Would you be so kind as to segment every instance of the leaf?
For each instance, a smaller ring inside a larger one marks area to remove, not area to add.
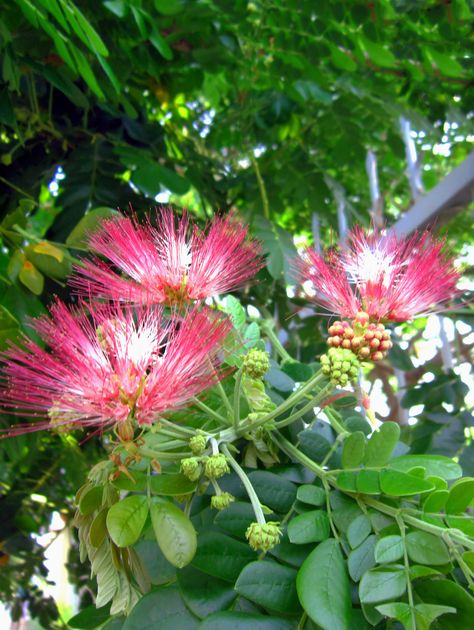
[[[199,537],[197,552],[191,564],[201,571],[218,578],[234,583],[245,565],[256,559],[256,554],[250,548],[248,544],[240,542],[223,534],[217,532],[205,531]]]
[[[26,260],[23,264],[21,268],[18,276],[20,280],[30,291],[36,295],[40,295],[43,291],[44,287],[44,277],[41,273],[30,261]]]
[[[393,470],[382,470],[380,473],[380,485],[383,493],[390,496],[409,496],[432,491],[434,489],[434,485],[429,481],[407,474]]]
[[[348,568],[350,577],[354,582],[358,582],[364,573],[375,566],[375,562],[374,551],[377,540],[376,535],[371,535],[358,547],[352,551],[350,553],[348,557]]]
[[[407,472],[412,468],[422,466],[425,470],[427,476],[437,476],[447,480],[458,479],[462,474],[462,470],[460,466],[450,458],[440,455],[433,455],[422,454],[418,455],[403,455],[391,459],[388,465],[389,467],[403,472]]]
[[[224,311],[230,315],[234,327],[238,330],[243,328],[245,324],[246,320],[246,316],[245,311],[243,307],[238,299],[231,295],[227,295],[225,299]]]
[[[362,470],[357,473],[356,481],[356,485],[357,491],[366,494],[380,494],[381,490],[380,491],[379,472],[372,470]]]
[[[134,607],[123,625],[122,630],[155,630],[158,628],[161,630],[196,630],[198,626],[198,621],[187,609],[180,595],[177,585],[173,584],[169,586],[162,587],[144,596]]]
[[[275,367],[271,367],[269,371],[265,374],[264,379],[269,384],[274,388],[282,392],[292,392],[295,386],[295,382],[283,371]]]
[[[203,619],[214,613],[229,607],[236,598],[237,594],[233,587],[228,583],[201,572],[191,566],[178,570],[177,575],[178,584],[182,598],[190,611],[198,617]]]
[[[363,575],[359,585],[359,595],[361,602],[370,604],[392,600],[402,596],[406,589],[406,578],[404,570],[381,567],[380,568],[372,569],[368,571]]]
[[[426,513],[436,513],[440,512],[444,510],[449,493],[447,490],[437,490],[428,495],[426,499],[423,503],[423,511]]]
[[[289,621],[276,617],[237,611],[222,611],[214,614],[204,620],[199,626],[199,630],[292,630],[294,627],[294,622]]]
[[[396,619],[401,622],[406,630],[429,630],[432,622],[440,616],[447,613],[454,613],[455,609],[451,607],[426,604],[418,604],[412,609],[409,604],[396,602],[379,606],[376,608],[381,614]]]
[[[397,59],[389,49],[383,46],[364,37],[363,40],[363,45],[369,56],[371,60],[377,65],[382,67],[391,68],[396,67],[397,63]]]
[[[190,520],[177,506],[170,502],[164,500],[154,499],[151,504],[150,509],[151,519],[157,542],[166,559],[174,566],[181,568],[190,563],[195,554],[197,546],[197,539],[196,532]]]
[[[434,578],[433,579],[421,580],[416,583],[415,588],[416,595],[426,604],[433,604],[456,608],[456,613],[439,620],[437,630],[459,630],[471,627],[474,614],[474,598],[463,588],[454,581],[444,579]]]
[[[391,422],[385,422],[380,427],[378,431],[375,431],[369,439],[365,449],[364,464],[368,467],[377,467],[384,466],[388,461],[392,452],[397,444],[400,434],[400,427],[397,423]]]
[[[273,562],[263,561],[249,563],[242,571],[235,585],[235,590],[241,595],[261,606],[282,614],[296,614],[301,610],[296,591],[296,570]]]
[[[137,168],[132,175],[132,181],[137,186],[146,194],[151,197],[154,197],[161,192],[161,185],[177,195],[183,195],[187,193],[190,187],[190,182],[186,179],[167,168],[148,158],[142,158],[138,164]]]
[[[146,497],[141,495],[129,496],[114,504],[108,511],[106,521],[108,531],[111,538],[118,547],[126,547],[134,544],[139,538],[148,515],[148,501]]]
[[[160,33],[157,28],[153,28],[149,36],[149,39],[151,43],[156,49],[164,59],[169,60],[173,59],[173,53],[166,40]]]
[[[334,65],[338,68],[348,72],[352,72],[357,69],[357,65],[353,59],[349,55],[349,53],[346,53],[336,46],[330,46],[331,55],[331,59]]]
[[[20,334],[19,322],[14,317],[4,306],[0,305],[0,350],[5,350],[8,346],[8,340],[15,340]]]
[[[154,585],[162,585],[174,581],[176,574],[176,568],[168,562],[156,542],[153,530],[150,528],[145,535],[145,538],[141,538],[134,547],[135,552],[137,553],[150,579],[150,582]],[[151,539],[147,538],[150,534],[154,537]]]
[[[95,510],[99,508],[102,502],[103,492],[103,486],[92,486],[81,493],[80,498],[78,505],[80,513],[86,516],[87,515],[92,514]]]
[[[255,220],[255,229],[256,237],[262,241],[263,252],[267,255],[267,268],[271,276],[275,279],[280,279],[283,273],[286,282],[289,284],[293,281],[293,273],[291,270],[291,262],[298,254],[291,235],[276,224],[272,223],[262,216],[258,216]]]
[[[404,553],[403,541],[400,535],[390,535],[380,539],[375,546],[375,559],[378,564],[387,564],[392,563],[400,559]]]
[[[474,478],[466,477],[456,482],[451,486],[446,504],[446,512],[450,514],[458,514],[464,512],[467,508],[473,504],[474,496]]]
[[[197,481],[191,481],[184,475],[180,473],[170,473],[166,474],[155,475],[150,478],[150,485],[151,491],[155,494],[167,496],[185,495],[194,492],[197,485]]]
[[[361,514],[355,519],[351,522],[348,528],[346,533],[349,544],[351,547],[353,549],[359,546],[370,534],[372,530],[371,522],[367,515]]]
[[[450,562],[450,555],[447,547],[443,540],[438,536],[421,531],[415,531],[409,533],[406,537],[406,545],[409,558],[414,562],[419,564],[434,565],[443,565]]]
[[[215,518],[215,523],[226,532],[237,537],[244,538],[249,525],[255,520],[255,515],[250,504],[245,502],[236,502],[231,504],[228,508],[219,512],[218,513]]]
[[[292,518],[288,525],[288,536],[291,543],[298,544],[304,544],[312,542],[319,542],[325,540],[329,537],[329,520],[325,511],[321,510],[316,510],[301,514]]]
[[[349,630],[351,611],[351,602],[349,582],[343,556],[336,540],[330,538],[317,546],[304,562],[298,573],[296,585],[299,598],[304,609],[310,618],[324,630]]]
[[[257,471],[249,473],[249,478],[254,488],[261,503],[269,507],[278,512],[287,513],[296,499],[297,488],[293,483],[282,478],[268,471]]]
[[[289,360],[282,363],[281,369],[296,382],[304,382],[310,379],[313,375],[313,369],[308,365],[295,361],[289,361]]]
[[[318,463],[322,462],[325,457],[331,449],[331,444],[326,438],[311,429],[306,429],[297,435],[300,443],[299,449],[314,461]]]
[[[166,15],[174,15],[184,10],[185,0],[154,0],[154,6],[161,14]]]
[[[67,623],[71,628],[81,630],[88,630],[96,628],[101,625],[110,618],[110,605],[99,608],[97,608],[94,604],[83,609],[77,614],[70,618]]]
[[[243,336],[245,348],[250,349],[254,347],[258,342],[260,338],[260,330],[258,324],[255,322],[251,322],[246,328]]]
[[[111,208],[105,207],[97,207],[87,212],[70,233],[66,240],[66,245],[72,248],[77,247],[82,248],[87,246],[89,238],[93,232],[100,228],[100,225],[103,220],[119,216],[119,213]]]
[[[321,88],[318,84],[311,80],[303,80],[299,79],[292,84],[291,91],[291,95],[304,104],[308,101],[316,101],[326,105],[332,103],[333,98],[332,94]]]
[[[320,506],[324,505],[326,498],[326,492],[322,488],[309,484],[304,484],[299,486],[297,492],[297,499],[300,501],[311,505]]]
[[[366,441],[364,433],[360,431],[356,431],[345,438],[342,451],[342,464],[343,468],[356,468],[361,464],[364,458]]]
[[[103,508],[98,512],[93,521],[90,528],[89,534],[89,538],[91,545],[95,547],[99,547],[102,543],[107,533],[106,519],[108,511],[108,508]]]
[[[441,74],[448,77],[458,78],[464,76],[464,70],[460,63],[455,59],[446,54],[440,52],[432,48],[425,46],[423,50],[430,61],[432,65],[436,66]]]

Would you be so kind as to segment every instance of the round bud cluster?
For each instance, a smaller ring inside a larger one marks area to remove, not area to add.
[[[263,377],[269,369],[270,366],[269,361],[269,354],[265,351],[255,349],[251,349],[245,356],[243,360],[243,370],[250,378],[259,379]]]
[[[383,359],[392,346],[390,339],[390,331],[385,329],[385,326],[381,323],[369,323],[369,315],[364,312],[359,312],[351,323],[343,321],[336,321],[328,328],[329,332],[328,345],[332,348],[340,348],[352,351],[360,360],[379,361]]]
[[[216,479],[221,477],[230,471],[225,455],[221,454],[218,454],[203,458],[205,469],[205,475],[210,479]]]
[[[181,464],[180,469],[183,474],[191,481],[197,481],[201,475],[202,471],[202,467],[200,462],[200,458],[194,457],[190,457],[181,460]]]
[[[223,492],[219,495],[215,495],[211,497],[211,507],[218,510],[222,510],[228,507],[231,503],[235,501],[235,497],[231,494],[227,492]]]
[[[322,372],[330,377],[332,384],[344,386],[357,377],[360,365],[357,356],[350,350],[343,348],[339,348],[331,347],[327,354],[321,356]]]
[[[198,434],[189,439],[189,446],[194,455],[202,455],[206,448],[207,441],[204,435]]]
[[[281,530],[279,527],[279,522],[269,522],[262,524],[255,522],[250,524],[246,532],[246,537],[251,548],[256,551],[260,550],[266,552],[280,543]]]

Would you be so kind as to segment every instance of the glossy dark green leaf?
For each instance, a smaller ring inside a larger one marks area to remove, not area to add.
[[[393,470],[382,470],[380,473],[380,484],[382,492],[390,496],[409,496],[432,491],[434,489],[434,485],[428,481],[400,472]]]
[[[359,595],[361,602],[371,604],[393,600],[402,596],[406,589],[406,576],[403,569],[381,567],[376,569],[371,569],[362,576],[359,587]]]
[[[216,532],[207,531],[200,534],[198,541],[198,546],[196,554],[192,561],[192,565],[203,572],[226,581],[234,583],[242,570],[248,563],[256,559],[256,554],[251,549],[247,543],[240,542],[226,535]]]
[[[438,626],[437,630],[457,630],[468,628],[472,625],[472,621],[474,614],[474,598],[461,586],[453,581],[444,579],[432,578],[434,579],[421,580],[416,583],[415,588],[415,593],[425,603],[452,607],[456,609],[456,613],[444,616],[437,621]]]
[[[157,542],[166,559],[174,566],[182,568],[191,562],[195,554],[197,546],[197,539],[196,532],[188,516],[179,508],[174,504],[167,501],[154,499],[150,507],[150,512],[154,531]]]
[[[152,493],[165,496],[185,495],[194,492],[198,482],[191,481],[181,473],[171,474],[162,474],[150,477],[150,485]]]
[[[135,495],[127,497],[116,503],[109,509],[106,519],[107,528],[110,536],[114,543],[119,547],[125,547],[133,545],[138,539],[145,524],[148,514],[148,502],[147,497],[140,495]]]
[[[385,422],[380,426],[378,430],[373,433],[369,439],[365,449],[364,464],[368,467],[375,467],[384,466],[388,461],[396,445],[400,435],[400,427],[397,423],[391,422]]]
[[[347,530],[346,535],[350,546],[353,549],[359,546],[370,534],[372,529],[371,522],[369,518],[366,514],[361,514],[356,518],[352,521]]]
[[[178,584],[181,595],[186,605],[193,614],[202,619],[203,619],[214,613],[229,607],[236,598],[237,594],[233,587],[228,583],[197,570],[192,565],[178,571],[177,576]]]
[[[435,535],[421,531],[415,531],[409,533],[406,537],[406,545],[409,558],[414,562],[419,564],[434,565],[443,565],[450,562],[450,555],[447,546],[441,538]]]
[[[345,438],[342,451],[342,464],[343,468],[356,468],[361,464],[364,458],[366,441],[364,433],[360,431],[356,431]]]
[[[76,225],[67,238],[66,243],[70,248],[79,247],[81,248],[86,246],[90,235],[99,228],[101,224],[105,219],[109,219],[118,216],[118,212],[112,208],[106,207],[98,207],[88,211],[80,221]]]
[[[237,537],[244,538],[248,527],[255,519],[255,515],[251,506],[250,503],[240,502],[236,502],[231,504],[228,508],[219,512],[218,513],[215,518],[215,523],[226,532]]]
[[[402,539],[400,535],[390,535],[382,538],[378,541],[375,547],[375,559],[378,564],[390,564],[402,558],[404,553],[404,548]]]
[[[326,501],[326,492],[321,488],[317,486],[309,484],[304,484],[299,486],[297,492],[297,500],[310,505],[318,506],[323,506]]]
[[[99,508],[102,503],[103,491],[103,486],[92,486],[81,493],[79,503],[78,503],[80,514],[87,515],[92,513]]]
[[[379,474],[376,470],[361,470],[357,473],[356,482],[356,487],[357,491],[366,494],[379,494],[381,491],[380,487]]]
[[[310,429],[306,429],[299,434],[298,436],[300,444],[299,447],[302,452],[317,463],[321,463],[331,448],[330,442],[323,436]]]
[[[158,628],[161,630],[193,630],[197,629],[199,620],[191,614],[185,605],[180,595],[177,585],[173,585],[162,587],[144,596],[135,606],[123,625],[123,630],[155,630]]]
[[[199,627],[199,630],[292,630],[295,623],[281,618],[237,611],[226,611],[213,614],[204,620]]]
[[[86,607],[68,620],[68,626],[74,629],[83,630],[92,630],[100,626],[110,618],[110,605],[98,608],[94,605]]]
[[[176,573],[176,568],[166,559],[156,541],[152,528],[145,533],[145,538],[140,539],[136,544],[134,548],[140,559],[153,585],[161,585],[166,584],[174,580]]]
[[[305,561],[298,573],[297,580],[297,590],[300,601],[308,616],[324,630],[333,630],[337,628],[341,630],[349,630],[351,611],[351,603],[349,583],[345,561],[337,541],[333,539],[329,539],[318,545]]]
[[[445,456],[437,455],[420,454],[418,455],[403,455],[392,459],[389,464],[389,467],[398,470],[402,472],[406,472],[415,467],[422,466],[426,471],[427,476],[437,476],[447,480],[451,480],[456,479],[462,475],[462,471],[459,465],[450,458]]]
[[[468,507],[473,505],[474,499],[474,478],[466,477],[456,482],[451,486],[446,504],[446,512],[450,514],[456,514],[464,512]]]
[[[265,561],[259,561],[248,564],[242,571],[235,585],[235,590],[241,595],[261,606],[275,612],[286,614],[294,614],[301,610],[296,590],[296,570],[273,562]]]
[[[328,539],[330,530],[329,521],[326,511],[321,510],[313,510],[294,517],[289,521],[288,528],[288,534],[290,542],[297,544],[304,544],[312,542],[318,542]]]
[[[313,374],[313,369],[309,365],[295,361],[285,361],[282,365],[282,371],[289,375],[294,382],[303,382],[309,380]]]
[[[361,545],[352,551],[350,553],[348,557],[348,568],[350,576],[354,582],[358,582],[364,573],[376,565],[374,553],[377,537],[374,535],[370,535]]]
[[[293,483],[282,478],[268,471],[257,471],[249,473],[249,478],[254,488],[261,503],[278,512],[286,513],[291,507],[296,498],[297,488]]]

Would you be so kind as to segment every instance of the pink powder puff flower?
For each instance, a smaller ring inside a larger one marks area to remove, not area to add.
[[[369,314],[371,321],[402,322],[432,311],[434,307],[457,295],[456,284],[460,275],[453,265],[453,259],[443,252],[445,240],[434,240],[429,232],[417,233],[407,237],[398,237],[392,232],[385,234],[368,234],[359,226],[350,232],[345,247],[339,251],[329,250],[323,257],[313,249],[307,249],[297,263],[301,282],[311,281],[316,293],[311,299],[324,308],[343,317],[355,318],[360,310]]]
[[[236,220],[232,214],[224,218],[215,216],[205,231],[200,231],[185,212],[181,218],[176,219],[171,209],[158,210],[156,226],[151,224],[150,217],[141,225],[135,217],[123,217],[106,220],[99,231],[90,238],[90,247],[96,253],[108,259],[113,265],[105,263],[96,256],[75,269],[78,275],[70,281],[82,294],[101,296],[115,301],[126,300],[136,303],[176,303],[188,301],[198,301],[236,289],[256,274],[264,264],[258,242],[248,239],[248,229]]]
[[[34,322],[34,328],[51,350],[46,350],[25,337],[21,347],[12,347],[2,354],[3,371],[0,405],[8,411],[23,415],[50,417],[34,423],[12,427],[7,434],[12,435],[49,428],[75,429],[92,426],[104,428],[133,419],[140,425],[151,424],[160,414],[183,407],[195,396],[215,384],[222,374],[218,372],[218,355],[222,343],[231,330],[230,322],[213,311],[193,309],[183,316],[164,320],[162,307],[152,306],[122,309],[118,304],[94,307],[70,309],[58,300],[50,309],[51,317],[43,316]]]

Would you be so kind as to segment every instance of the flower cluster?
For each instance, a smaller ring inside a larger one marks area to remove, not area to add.
[[[310,281],[315,293],[310,297],[316,304],[344,318],[355,318],[360,311],[367,313],[371,322],[401,322],[409,320],[417,315],[429,312],[437,305],[442,304],[457,294],[456,285],[460,275],[453,265],[452,259],[443,252],[444,241],[435,241],[428,232],[420,233],[404,238],[398,237],[392,232],[385,234],[367,234],[358,226],[348,236],[346,244],[340,251],[329,250],[324,256],[309,247],[297,263],[300,279],[303,283]]]
[[[223,342],[233,329],[230,320],[202,304],[206,298],[237,288],[252,277],[264,264],[258,243],[248,238],[248,230],[232,215],[214,218],[202,233],[185,212],[178,220],[170,208],[158,211],[154,226],[149,216],[142,225],[134,216],[107,220],[90,239],[90,248],[110,260],[110,265],[96,256],[77,267],[71,283],[81,294],[78,308],[70,308],[58,300],[50,309],[50,315],[39,319],[32,325],[44,344],[39,345],[25,337],[20,347],[12,347],[0,356],[4,367],[0,393],[0,405],[7,411],[33,417],[37,420],[27,425],[18,425],[7,432],[11,435],[49,427],[62,431],[91,426],[99,429],[114,426],[120,439],[126,442],[133,439],[136,426],[154,423],[161,414],[181,408],[202,392],[216,384],[223,374],[221,369]],[[163,309],[171,305],[171,314]]]
[[[163,209],[156,212],[156,220],[153,224],[149,215],[143,224],[134,217],[120,217],[105,221],[100,230],[91,237],[90,246],[93,251],[109,260],[112,266],[96,256],[75,268],[76,274],[71,283],[81,294],[97,296],[143,304],[154,303],[178,304],[190,301],[202,301],[207,298],[234,290],[252,278],[264,264],[258,242],[248,240],[248,229],[231,214],[226,217],[215,217],[204,231],[200,231],[190,220],[186,212],[178,220],[170,209]]]
[[[4,354],[6,384],[2,393],[3,407],[27,415],[43,414],[50,419],[32,424],[29,428],[33,430],[49,426],[73,428],[92,425],[103,427],[132,420],[141,425],[152,423],[161,413],[182,407],[193,397],[214,384],[218,378],[216,358],[221,343],[230,332],[230,322],[211,313],[195,309],[182,316],[165,319],[161,307],[124,308],[115,304],[95,307],[83,305],[73,311],[58,301],[50,309],[51,317],[42,317],[35,322],[35,330],[50,349],[46,350],[32,341],[25,339],[23,348],[12,348]],[[24,432],[29,427],[16,427],[17,432]]]

